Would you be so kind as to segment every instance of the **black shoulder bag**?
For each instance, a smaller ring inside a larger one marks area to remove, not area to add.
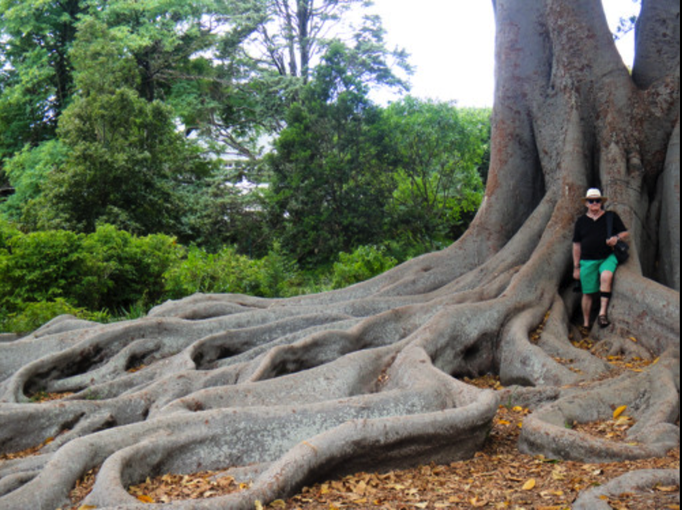
[[[628,260],[629,256],[629,245],[622,240],[618,240],[617,244],[613,248],[614,253],[619,263],[619,264],[623,264]],[[607,212],[607,239],[611,238],[613,234],[613,212]]]

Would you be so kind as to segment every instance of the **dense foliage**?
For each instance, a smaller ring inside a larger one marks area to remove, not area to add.
[[[5,328],[20,329],[60,310],[84,316],[94,313],[121,315],[195,292],[239,292],[272,298],[348,285],[385,270],[406,258],[448,245],[463,232],[482,200],[491,112],[407,97],[386,107],[371,101],[370,94],[384,86],[405,94],[411,69],[405,51],[387,49],[380,17],[371,16],[367,0],[219,0],[62,0],[0,0],[0,312]]]
[[[4,223],[0,232],[0,330],[23,332],[34,329],[55,316],[67,313],[86,319],[109,320],[116,317],[133,317],[144,314],[151,307],[168,299],[177,299],[196,293],[241,293],[264,297],[283,297],[343,287],[370,278],[395,266],[398,261],[389,255],[384,247],[360,247],[353,253],[341,253],[333,266],[323,272],[303,273],[293,259],[281,252],[277,245],[262,259],[253,259],[240,254],[232,247],[227,247],[214,254],[197,247],[187,248],[177,244],[174,238],[163,235],[135,236],[109,225],[100,226],[93,234],[82,234],[61,230],[24,234]]]

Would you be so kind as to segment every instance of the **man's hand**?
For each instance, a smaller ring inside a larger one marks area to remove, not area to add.
[[[574,271],[573,276],[574,280],[580,280],[580,275],[581,273],[580,268],[574,268]]]
[[[612,248],[615,247],[615,246],[619,240],[619,237],[617,236],[613,236],[607,240],[606,243],[606,244]]]

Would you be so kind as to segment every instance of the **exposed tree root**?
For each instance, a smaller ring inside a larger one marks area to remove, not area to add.
[[[678,470],[645,470],[629,473],[612,481],[605,485],[588,491],[579,497],[573,506],[573,510],[610,510],[613,508],[608,501],[609,498],[617,498],[624,493],[633,492],[640,492],[650,490],[659,485],[664,485],[671,486],[680,484],[680,474]],[[679,504],[679,495],[677,501]]]
[[[80,477],[99,466],[95,487],[84,503],[103,508],[150,508],[129,494],[127,487],[155,475],[215,470],[248,473],[250,485],[247,490],[198,503],[173,503],[174,508],[252,509],[256,501],[268,501],[293,494],[304,484],[361,470],[382,470],[434,461],[450,462],[471,457],[481,447],[502,399],[525,403],[536,411],[525,420],[520,446],[523,451],[554,457],[597,461],[661,456],[679,443],[679,409],[675,370],[679,371],[679,350],[660,327],[645,329],[650,336],[632,344],[661,359],[647,372],[583,386],[593,378],[608,373],[609,365],[569,342],[572,301],[551,291],[562,285],[563,275],[538,275],[542,264],[565,265],[566,235],[551,227],[552,221],[547,215],[532,228],[537,248],[502,268],[483,263],[475,277],[482,285],[474,288],[467,276],[446,284],[439,278],[423,296],[396,292],[397,278],[382,276],[400,297],[341,300],[338,293],[322,307],[313,297],[270,302],[237,296],[197,296],[158,307],[147,319],[104,327],[65,319],[57,321],[28,337],[0,348],[28,350],[18,358],[27,360],[34,345],[44,341],[51,349],[42,350],[2,382],[5,403],[0,406],[0,441],[5,451],[17,451],[50,439],[37,456],[3,462],[0,509],[14,509],[39,502],[44,506],[61,506]],[[565,428],[566,424],[603,419],[625,404],[637,422],[625,444],[595,439]],[[457,380],[497,372],[508,389],[500,393],[479,390]],[[77,391],[64,399],[40,404],[28,402],[32,391]],[[219,303],[206,318],[197,318],[197,310],[207,303]],[[402,273],[411,287],[413,267]],[[430,255],[413,264],[429,265]],[[504,258],[516,250],[512,241]],[[657,351],[664,345],[673,345],[665,353]]]

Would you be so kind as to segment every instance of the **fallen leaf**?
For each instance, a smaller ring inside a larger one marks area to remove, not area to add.
[[[264,508],[261,502],[262,501],[257,500],[255,503],[255,510],[264,510]]]
[[[677,492],[680,490],[679,486],[659,486],[655,487],[656,492],[657,491],[664,492]]]
[[[155,501],[150,497],[146,495],[140,495],[136,498],[140,501],[146,503],[154,503]]]
[[[561,481],[566,479],[566,473],[562,470],[564,469],[555,469],[552,473],[552,478],[556,481]]]
[[[639,341],[634,337],[632,336],[628,338],[633,342],[636,343]]]
[[[627,410],[628,406],[621,406],[614,411],[613,416],[614,420],[618,418]]]
[[[90,505],[82,505],[76,510],[96,510],[97,508],[96,506]]]
[[[476,508],[481,508],[488,505],[488,501],[484,500],[479,500],[476,496],[469,501],[472,506]]]
[[[536,480],[534,479],[530,479],[522,486],[523,490],[528,491],[529,491],[535,488],[536,486]]]

